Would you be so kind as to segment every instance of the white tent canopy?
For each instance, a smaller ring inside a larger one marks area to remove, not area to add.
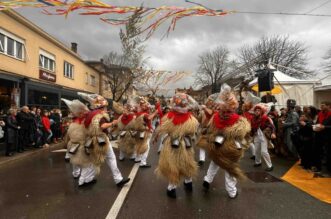
[[[273,80],[275,85],[280,85],[283,91],[282,93],[273,95],[276,97],[277,101],[276,106],[277,104],[279,107],[283,107],[287,105],[286,104],[287,99],[295,99],[297,103],[297,105],[305,106],[306,105],[314,105],[314,84],[319,83],[318,80],[308,80],[298,79],[287,75],[277,70],[277,71],[274,72],[274,76]],[[256,78],[250,82],[249,84],[250,88],[258,83],[258,78]]]

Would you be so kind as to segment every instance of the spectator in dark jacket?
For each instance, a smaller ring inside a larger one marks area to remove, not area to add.
[[[29,108],[26,106],[24,106],[20,109],[22,110],[18,113],[17,114],[17,118],[18,126],[22,127],[21,128],[19,132],[19,148],[23,149],[21,150],[26,150],[26,147],[32,143],[30,134],[31,132],[31,128],[34,120],[31,116],[29,112]]]
[[[288,112],[287,110],[287,115],[286,119],[283,124],[284,132],[284,142],[288,149],[290,151],[294,158],[298,159],[298,154],[294,145],[293,146],[292,138],[292,134],[296,131],[298,130],[299,121],[299,117],[296,111],[295,110],[296,101],[292,99],[288,99],[287,102],[287,106]]]
[[[53,142],[56,143],[61,137],[61,119],[60,110],[58,109],[54,109],[49,118],[52,120],[51,128],[53,135]]]
[[[299,155],[301,159],[301,164],[305,169],[309,169],[312,167],[313,161],[312,163],[313,145],[313,139],[314,135],[312,127],[313,123],[313,120],[303,113],[300,117],[299,122],[299,129],[297,138],[297,141],[293,142],[295,145],[297,149]]]
[[[20,153],[23,152],[22,148],[18,147],[18,133],[20,129],[20,127],[16,119],[17,112],[16,109],[10,109],[10,114],[7,118],[6,125],[7,129],[6,127],[7,134],[5,135],[7,136],[6,141],[6,156],[12,156],[15,149]]]

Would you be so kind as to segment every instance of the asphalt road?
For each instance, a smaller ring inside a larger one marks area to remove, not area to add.
[[[151,169],[139,169],[131,188],[119,212],[118,218],[315,218],[331,218],[331,206],[316,199],[285,182],[278,180],[294,163],[273,157],[275,169],[269,176],[263,171],[264,167],[256,168],[252,167],[253,161],[248,158],[244,158],[241,164],[244,170],[252,177],[244,182],[238,183],[239,195],[235,200],[229,199],[224,188],[224,172],[220,171],[211,185],[209,192],[205,192],[202,188],[202,180],[208,168],[208,161],[199,171],[199,175],[194,181],[193,193],[186,193],[182,186],[178,188],[176,200],[170,199],[166,196],[167,181],[157,178],[154,172],[157,165],[158,156],[154,147],[150,152],[149,160],[152,165]],[[77,187],[77,180],[72,178],[70,164],[64,162],[64,153],[56,153],[49,151],[41,151],[40,153],[34,154],[30,157],[0,166],[0,218],[85,218],[105,218],[121,190],[117,188],[112,179],[110,170],[105,163],[102,168],[101,173],[96,184],[83,188]],[[133,166],[133,162],[127,159],[117,163],[124,176],[128,176]]]

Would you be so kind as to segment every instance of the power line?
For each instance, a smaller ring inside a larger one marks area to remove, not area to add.
[[[331,2],[331,0],[329,0],[316,7],[304,13],[307,14],[308,14],[318,9]]]
[[[248,11],[234,11],[234,13],[245,14],[252,14],[269,15],[277,15],[294,16],[306,16],[323,17],[331,17],[331,14],[315,14],[299,13],[282,12],[264,12]],[[331,3],[331,0],[330,1]]]

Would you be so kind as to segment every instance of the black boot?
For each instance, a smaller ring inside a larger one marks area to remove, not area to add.
[[[193,186],[192,182],[186,183],[184,181],[184,187],[186,191],[192,192],[193,190]]]
[[[203,188],[204,186],[205,190],[209,190],[210,185],[211,184],[206,181],[203,182]]]
[[[125,178],[127,179],[122,179],[119,183],[115,184],[119,187],[121,187],[128,183],[130,180],[130,178]]]
[[[171,198],[176,199],[176,189],[168,190],[167,188],[167,196]]]

